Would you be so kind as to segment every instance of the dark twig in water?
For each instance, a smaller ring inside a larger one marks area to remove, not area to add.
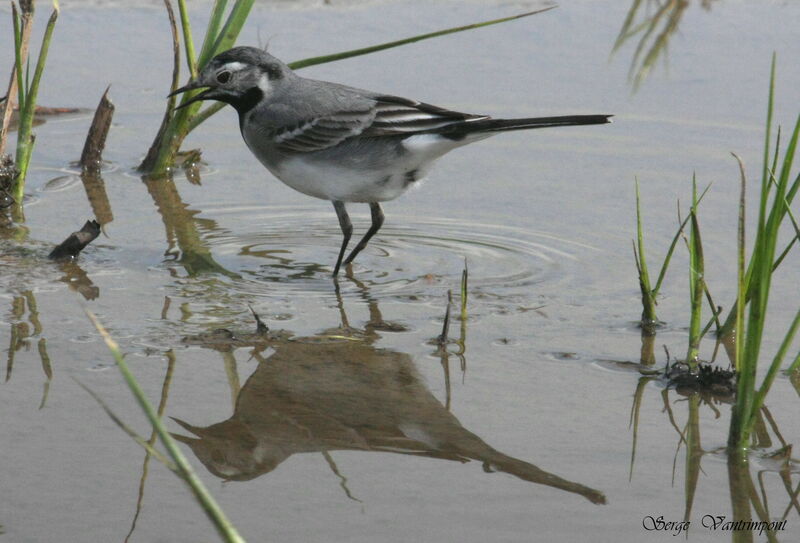
[[[102,154],[110,127],[115,109],[108,97],[109,86],[105,91],[98,105],[86,139],[79,163],[82,171],[81,178],[89,201],[98,223],[102,226],[113,221],[113,215],[101,175],[102,163]]]
[[[80,231],[74,232],[51,252],[48,257],[53,260],[68,258],[74,258],[90,243],[97,238],[100,232],[100,224],[96,221],[92,220],[86,222]]]
[[[93,120],[86,139],[79,163],[84,174],[96,174],[100,172],[102,164],[102,154],[110,127],[112,120],[115,108],[108,97],[109,85],[103,94],[95,112]]]
[[[466,256],[464,262],[464,268],[462,272],[461,287],[460,293],[461,295],[461,317],[462,321],[466,320],[467,316],[468,280],[468,266]]]
[[[452,291],[448,289],[448,301],[445,315],[443,325],[442,332],[438,339],[438,344],[442,347],[446,346],[448,340],[449,330],[450,316],[452,301]]]
[[[256,335],[266,335],[269,331],[268,326],[263,322],[258,314],[253,310],[252,306],[247,305],[256,321]]]

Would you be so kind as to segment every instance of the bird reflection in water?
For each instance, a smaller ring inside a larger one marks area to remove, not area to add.
[[[330,463],[328,453],[341,450],[383,452],[462,462],[478,461],[486,472],[502,471],[524,480],[579,494],[596,504],[605,503],[604,493],[544,471],[536,466],[498,451],[461,425],[460,421],[428,390],[410,355],[374,346],[377,329],[384,329],[376,301],[367,298],[370,309],[370,322],[359,337],[344,332],[354,332],[343,317],[343,326],[310,338],[293,338],[278,334],[262,334],[262,346],[249,341],[260,364],[239,391],[232,417],[207,427],[198,427],[178,419],[173,419],[193,436],[175,435],[177,439],[188,445],[210,472],[225,480],[250,480],[270,472],[296,453],[322,453]],[[218,333],[213,349],[221,350]],[[271,355],[262,356],[268,345]]]

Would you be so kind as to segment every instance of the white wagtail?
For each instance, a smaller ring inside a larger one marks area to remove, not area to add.
[[[353,230],[345,206],[346,202],[370,204],[372,225],[343,263],[350,264],[382,225],[385,219],[379,203],[396,198],[425,176],[434,161],[453,149],[488,137],[502,131],[576,125],[609,123],[611,115],[578,115],[534,118],[502,119],[453,111],[405,98],[299,77],[284,63],[262,50],[251,47],[236,47],[214,57],[196,78],[169,96],[195,89],[207,89],[186,100],[179,108],[201,100],[215,100],[231,104],[238,112],[241,133],[249,149],[269,171],[288,186],[307,195],[331,201],[339,219],[343,240],[333,274],[337,275]]]

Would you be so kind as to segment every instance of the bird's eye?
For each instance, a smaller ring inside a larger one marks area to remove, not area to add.
[[[230,79],[232,74],[228,71],[223,71],[219,73],[218,73],[216,78],[219,83],[223,84],[227,83]]]

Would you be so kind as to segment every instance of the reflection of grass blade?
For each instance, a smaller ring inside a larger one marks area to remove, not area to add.
[[[143,180],[155,203],[165,225],[167,242],[171,248],[176,241],[180,251],[180,258],[179,262],[190,276],[206,273],[217,273],[232,277],[239,277],[239,275],[225,268],[215,260],[206,242],[201,235],[199,227],[202,220],[194,217],[198,213],[192,210],[182,201],[174,182],[171,178],[165,179],[157,179],[146,176]]]
[[[128,543],[135,529],[143,505],[145,485],[149,471],[149,463],[152,456],[148,451],[144,459],[142,466],[142,474],[140,478],[136,507],[129,531],[123,543]],[[168,364],[162,386],[162,392],[157,411],[159,417],[163,418],[166,407],[170,386],[176,363],[176,358],[173,350],[169,349],[165,354]],[[154,428],[147,442],[150,446],[154,445],[158,437]]]
[[[51,361],[48,354],[46,344],[46,339],[42,337],[38,341],[37,346],[46,380],[44,386],[43,395],[38,409],[44,408],[48,397],[50,385],[53,375]]]
[[[171,436],[130,370],[116,343],[95,316],[87,309],[87,315],[103,338],[113,357],[129,388],[155,430],[180,473],[181,477],[187,484],[223,539],[229,542],[245,542],[239,534],[197,476],[175,441]]]
[[[647,384],[655,378],[651,377],[641,377],[638,381],[630,413],[629,426],[632,430],[632,438],[631,453],[629,471],[629,482],[631,481],[634,469],[638,436],[638,430],[640,414],[640,410],[643,399],[643,394]]]
[[[683,520],[688,523],[690,519],[700,473],[701,469],[701,460],[704,453],[701,446],[699,417],[700,395],[695,393],[690,396],[688,405],[689,415],[685,432],[686,446],[686,459],[684,484],[685,506],[685,511]]]
[[[462,323],[467,319],[467,315],[468,281],[468,269],[466,257],[464,263],[464,268],[462,272],[461,286],[460,288],[461,310],[461,317]]]

